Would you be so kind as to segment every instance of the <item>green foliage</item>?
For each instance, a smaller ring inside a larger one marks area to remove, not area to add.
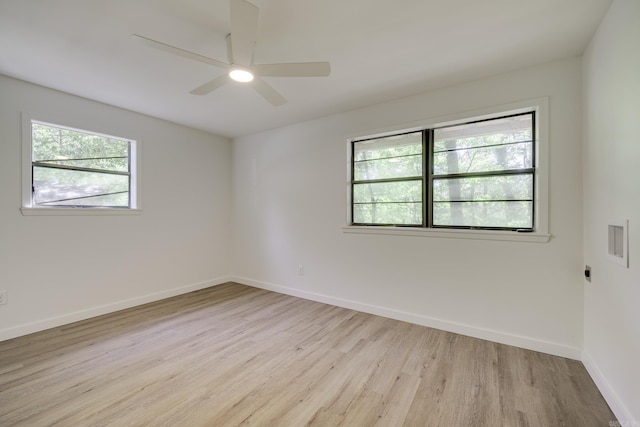
[[[416,154],[422,154],[422,132],[415,132],[410,134],[395,135],[387,137],[355,142],[354,153],[354,162],[369,160],[398,157]]]
[[[433,224],[436,226],[448,226],[488,227],[527,228],[532,226],[531,222],[533,202],[474,202],[472,203],[434,203],[433,212]]]
[[[32,127],[32,150],[34,201],[36,204],[49,205],[99,206],[112,206],[127,207],[129,203],[129,141],[33,122]],[[90,170],[79,170],[73,168],[81,168]]]
[[[422,181],[417,179],[412,181],[401,181],[355,184],[353,189],[354,207],[354,221],[360,223],[391,224],[422,224]]]
[[[421,177],[423,172],[422,147],[422,136],[420,132],[383,138],[354,143],[354,177],[356,181],[362,181],[384,179],[415,178],[401,181],[363,183],[355,184],[353,189],[354,207],[354,222],[370,224],[405,224],[420,225],[423,221],[422,192],[422,181]]]
[[[480,132],[480,124],[455,126],[434,131],[434,175],[496,171],[529,168],[533,166],[533,151],[531,120],[524,120],[517,118],[512,118],[512,122],[505,123],[505,126],[509,125],[509,130],[486,134],[470,134],[470,132]]]
[[[433,170],[433,225],[483,227],[531,228],[533,215],[533,172],[533,141],[532,114],[515,116],[443,128],[434,130],[432,166]],[[355,223],[376,224],[422,224],[423,208],[423,192],[422,188],[423,164],[422,131],[408,134],[354,142],[354,179],[353,198]],[[463,176],[467,174],[495,173],[526,170],[517,174],[481,176]],[[394,180],[389,182],[375,182],[380,180]]]
[[[420,132],[406,135],[395,136],[359,142],[354,144],[354,177],[356,181],[408,177],[418,177],[422,175],[422,138]]]
[[[525,174],[523,175],[508,175],[479,177],[434,179],[433,186],[433,201],[479,201],[502,200],[531,200],[533,197],[533,174]]]
[[[32,123],[32,161],[45,161],[51,163],[118,171],[128,172],[128,165],[129,141],[118,139],[62,128],[36,123]],[[92,159],[90,160],[72,160],[74,159]]]
[[[488,147],[481,147],[469,149],[454,149],[450,151],[438,152],[433,154],[434,171],[434,175],[441,175],[463,173],[473,173],[489,171],[498,171],[518,169],[523,169],[532,167],[532,143],[529,141],[505,145],[500,145]]]
[[[361,224],[401,225],[421,225],[423,221],[422,217],[423,207],[422,203],[410,203],[382,204],[370,203],[368,204],[362,204],[354,205],[354,222]]]

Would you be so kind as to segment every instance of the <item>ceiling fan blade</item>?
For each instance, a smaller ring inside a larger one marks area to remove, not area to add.
[[[251,64],[256,41],[259,12],[259,8],[245,0],[231,0],[230,19],[232,56],[234,64],[248,68]]]
[[[194,89],[189,93],[196,95],[205,95],[211,92],[220,87],[229,81],[228,75],[224,74]]]
[[[132,37],[139,42],[149,47],[150,47],[197,61],[203,63],[226,69],[230,68],[229,64],[179,48],[154,40],[134,33],[131,37]]]
[[[321,77],[328,76],[331,70],[330,63],[326,62],[306,62],[304,63],[289,63],[267,64],[254,64],[251,68],[257,75],[262,76],[287,77]]]
[[[259,78],[254,78],[251,84],[256,91],[264,98],[274,106],[279,106],[284,104],[288,101],[272,87],[263,80]]]

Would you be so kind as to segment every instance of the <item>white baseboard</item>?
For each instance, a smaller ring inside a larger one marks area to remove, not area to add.
[[[597,365],[589,355],[588,353],[584,352],[582,354],[582,362],[602,395],[619,422],[619,427],[640,427],[640,420],[634,420],[631,413],[611,386]]]
[[[103,305],[58,316],[48,318],[4,329],[0,329],[0,341],[2,341],[40,331],[102,315],[144,304],[164,299],[202,289],[222,284],[233,280],[230,276],[225,276],[219,278],[145,295],[113,303]]]
[[[232,276],[232,281],[250,286],[324,303],[368,313],[455,333],[550,354],[577,360],[581,359],[581,349],[567,345],[509,333],[500,331],[482,328],[470,325],[392,309],[329,296],[264,282],[242,277]]]

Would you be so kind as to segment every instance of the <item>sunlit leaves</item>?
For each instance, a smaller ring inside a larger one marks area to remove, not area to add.
[[[355,184],[353,189],[354,205],[354,217],[359,223],[382,224],[422,224],[422,181],[418,180],[408,181],[378,182]]]
[[[422,145],[422,133],[414,133],[356,142],[354,146],[354,179],[358,181],[363,180],[370,180],[421,176],[423,172]]]
[[[422,132],[416,132],[412,133],[397,135],[367,140],[357,141],[354,147],[354,162],[376,159],[387,158],[398,156],[422,153]]]
[[[36,123],[32,123],[32,160],[37,161],[45,161],[76,166],[122,171],[128,171],[128,156],[129,144],[127,140],[118,139],[62,128]],[[91,160],[69,160],[71,159],[93,159]]]
[[[434,153],[433,157],[434,169],[434,175],[440,175],[464,173],[473,173],[489,171],[501,171],[517,169],[524,169],[532,167],[532,144],[530,141],[504,145],[499,145],[495,146],[470,149],[460,149]]]
[[[434,130],[433,169],[434,175],[439,175],[493,171],[500,171],[529,168],[533,167],[533,145],[532,116],[527,114],[455,126],[446,127]]]
[[[442,128],[434,130],[433,179],[433,226],[489,227],[506,228],[533,228],[533,172],[529,172],[533,166],[533,115],[526,114]],[[519,170],[524,172],[517,174],[476,176],[472,174],[498,173]]]
[[[531,223],[533,204],[532,202],[478,202],[462,203],[448,202],[444,203],[438,202],[433,204],[433,222],[434,226],[451,226],[474,227],[499,228],[512,228],[516,229],[533,227]]]
[[[353,221],[357,223],[372,224],[419,225],[423,224],[423,191],[422,186],[423,156],[422,132],[397,135],[354,143],[354,181],[375,181],[353,184]],[[392,181],[374,182],[387,179]]]
[[[129,159],[130,142],[126,140],[34,122],[32,127],[33,195],[33,200],[36,205],[53,206],[98,206],[129,207]]]
[[[33,167],[33,179],[34,187],[33,200],[36,205],[56,205],[73,206],[77,205],[106,206],[115,206],[126,207],[129,203],[128,197],[129,177],[121,175],[103,174],[88,172],[37,167]]]
[[[371,203],[369,204],[358,204],[353,207],[354,211],[353,214],[354,218],[353,222],[358,224],[397,225],[421,225],[423,212],[422,203],[408,203],[386,204],[379,204]]]
[[[459,178],[450,178],[434,179],[433,184],[433,201],[478,201],[501,200],[532,200],[533,196],[533,177],[530,173],[521,175],[506,175]]]
[[[353,142],[353,222],[364,224],[407,225],[423,225],[426,210],[424,204],[425,193],[433,200],[431,224],[437,226],[525,229],[533,228],[534,175],[535,171],[533,112],[439,128],[423,131]],[[432,158],[424,160],[423,138],[431,146]],[[424,167],[425,163],[431,167],[431,174]],[[423,192],[423,181],[429,187]],[[433,135],[432,141],[427,135]]]

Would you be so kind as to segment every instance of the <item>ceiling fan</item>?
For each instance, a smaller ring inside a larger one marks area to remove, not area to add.
[[[325,62],[282,63],[270,64],[253,64],[253,57],[257,34],[259,8],[245,0],[231,0],[230,17],[231,33],[226,36],[228,62],[224,62],[166,44],[134,33],[133,38],[147,46],[221,68],[228,70],[228,74],[224,74],[213,79],[194,89],[190,93],[197,95],[205,95],[220,87],[231,80],[250,84],[262,97],[275,106],[282,105],[288,101],[260,77],[321,77],[330,75],[330,64]]]

